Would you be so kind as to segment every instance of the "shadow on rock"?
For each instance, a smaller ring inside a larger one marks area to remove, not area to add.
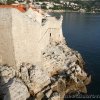
[[[9,76],[7,72],[7,69],[2,66],[0,66],[0,100],[11,100],[10,98],[9,87],[10,83],[11,85],[11,82],[9,78]],[[9,82],[9,86],[8,84]],[[5,66],[6,66],[6,65],[5,64]]]

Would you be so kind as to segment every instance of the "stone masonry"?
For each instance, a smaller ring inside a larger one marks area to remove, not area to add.
[[[7,64],[11,66],[18,66],[23,62],[33,63],[35,64],[39,62],[41,62],[41,53],[44,48],[50,43],[50,38],[54,38],[56,41],[60,41],[62,36],[62,27],[61,29],[62,22],[62,18],[58,20],[54,17],[43,15],[40,13],[36,11],[31,9],[31,8],[27,11],[23,13],[18,10],[14,8],[0,8],[0,63],[3,64]]]

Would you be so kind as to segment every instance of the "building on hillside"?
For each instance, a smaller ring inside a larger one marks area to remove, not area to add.
[[[50,3],[46,5],[46,7],[47,9],[52,8],[54,7],[53,3]]]

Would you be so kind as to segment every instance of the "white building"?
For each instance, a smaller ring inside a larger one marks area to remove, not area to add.
[[[53,8],[54,7],[53,3],[48,3],[46,7],[48,8],[46,9]]]

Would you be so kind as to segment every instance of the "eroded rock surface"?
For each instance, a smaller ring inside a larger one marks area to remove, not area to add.
[[[31,96],[31,100],[64,100],[64,96],[68,94],[76,92],[81,93],[87,93],[86,85],[88,85],[89,84],[91,80],[91,76],[87,76],[89,75],[84,71],[84,62],[81,56],[78,52],[71,49],[64,43],[60,42],[53,42],[48,45],[42,53],[42,63],[37,63],[39,64],[35,65],[28,63],[22,63],[19,70],[16,70],[9,66],[5,65],[0,66],[0,97],[1,95],[4,100],[29,100],[30,96]]]

